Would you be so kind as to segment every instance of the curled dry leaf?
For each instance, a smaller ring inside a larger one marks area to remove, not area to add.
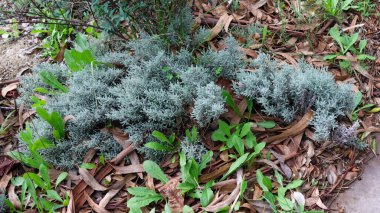
[[[140,160],[136,152],[137,151],[133,151],[132,153],[128,155],[130,161],[132,165],[141,165],[140,162]],[[143,176],[142,171],[140,172],[138,172],[138,176],[142,179],[143,179]]]
[[[3,157],[0,157],[0,176],[4,176],[3,175],[8,173],[12,168],[14,164],[18,162],[19,161],[14,160],[9,157],[5,156],[1,156]]]
[[[305,206],[312,206],[316,204],[317,205],[321,208],[324,209],[328,209],[323,203],[321,199],[320,200],[319,189],[317,188],[315,188],[312,193],[311,197],[307,198],[305,204]]]
[[[305,199],[304,195],[301,193],[296,191],[294,192],[293,192],[292,196],[297,203],[299,205],[304,206],[306,202]]]
[[[220,155],[221,160],[223,160],[225,162],[227,162],[229,158],[228,155],[229,154],[227,150],[220,153]]]
[[[122,150],[118,155],[111,160],[111,163],[117,164],[119,163],[128,155],[134,150],[134,146],[132,144]]]
[[[124,186],[126,181],[127,181],[127,177],[126,177],[120,181],[118,181],[113,185],[109,188],[111,188],[99,203],[99,207],[103,208],[107,207],[106,206],[109,202]]]
[[[215,204],[211,203],[211,204],[204,208],[205,211],[214,212],[219,210],[220,209],[229,205],[239,196],[240,190],[240,185],[242,181],[243,177],[243,170],[241,169],[240,168],[237,172],[237,176],[236,187],[227,198],[220,202]]]
[[[125,133],[119,128],[115,127],[111,127],[113,128],[106,128],[102,129],[102,131],[106,131],[111,133],[113,136],[113,137],[124,149],[129,146],[130,143],[128,142],[129,136]]]
[[[87,194],[91,195],[94,191],[95,190],[90,187],[88,187],[88,184],[83,180],[82,180],[74,187],[73,191],[74,203],[76,209],[80,209],[84,204],[86,201],[85,197],[83,195],[84,190],[86,190]],[[101,170],[99,170],[95,177],[97,181],[98,180],[101,180],[105,177],[111,172],[113,171],[113,169],[110,164],[106,164]]]
[[[344,179],[350,181],[351,181],[357,178],[358,176],[358,172],[349,172],[345,175]]]
[[[329,183],[329,184],[334,185],[336,182],[338,178],[336,173],[337,173],[335,166],[331,165],[330,165],[327,170],[327,179]]]
[[[206,183],[211,180],[221,176],[227,172],[230,167],[232,163],[228,163],[218,168],[207,174],[202,175],[200,178],[200,182],[202,183]]]
[[[280,171],[281,171],[279,167],[274,162],[267,159],[261,159],[256,161],[257,162],[264,163],[268,165],[274,169]]]
[[[310,122],[310,121],[313,117],[314,113],[311,111],[309,111],[303,116],[301,120],[282,133],[281,134],[270,137],[265,140],[267,143],[271,143],[277,141],[281,141],[288,138],[289,137],[297,135],[304,131],[308,126]]]
[[[79,173],[82,177],[86,184],[92,187],[92,189],[96,190],[97,191],[103,191],[107,190],[107,188],[98,183],[94,177],[85,169],[81,168],[79,168]]]
[[[70,191],[69,194],[70,199],[67,207],[67,211],[65,212],[69,213],[73,213],[77,212],[75,210],[74,200],[72,191]]]
[[[16,209],[21,209],[21,204],[18,198],[18,197],[15,192],[15,187],[14,185],[10,185],[8,189],[8,198],[9,200],[13,205]]]
[[[179,181],[178,177],[173,179],[169,180],[165,185],[158,190],[162,196],[168,200],[168,203],[173,213],[181,212],[184,206],[184,197],[183,197],[180,189],[178,189]]]
[[[10,174],[5,175],[4,174],[0,180],[0,192],[5,191],[7,186],[8,186],[8,184],[12,177],[12,173],[8,173]]]
[[[28,110],[19,117],[19,121],[20,129],[23,125],[23,124],[25,121],[27,119],[34,114],[35,114],[36,111],[34,110]]]
[[[207,40],[209,41],[216,37],[222,30],[223,28],[228,29],[228,27],[231,22],[233,18],[233,17],[225,13],[219,19],[217,23],[211,30],[210,36],[209,36]]]
[[[285,173],[285,176],[289,179],[291,178],[293,174],[291,168],[287,165],[284,163],[280,162],[281,171],[282,171],[284,175]]]
[[[1,93],[3,97],[6,97],[7,93],[13,90],[17,89],[19,83],[17,81],[16,83],[12,83],[6,86],[2,89]]]

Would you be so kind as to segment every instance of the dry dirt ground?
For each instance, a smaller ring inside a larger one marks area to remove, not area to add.
[[[19,38],[13,41],[5,42],[0,39],[0,81],[8,80],[16,78],[18,74],[32,67],[43,60],[35,53],[36,47],[38,41],[28,36],[24,36],[26,37]]]

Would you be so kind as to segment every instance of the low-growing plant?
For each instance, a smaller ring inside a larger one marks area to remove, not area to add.
[[[163,197],[158,193],[146,187],[131,187],[127,189],[128,193],[135,196],[128,200],[127,205],[127,206],[130,210],[130,212],[142,212],[141,208],[149,205],[150,203],[159,201],[163,199]],[[153,161],[147,160],[148,161],[144,161],[143,166],[144,170],[152,177],[160,181],[164,184],[166,184],[169,180],[159,166],[155,163]]]
[[[168,137],[167,137],[162,133],[158,131],[153,131],[152,134],[152,136],[158,140],[159,142],[153,141],[155,142],[146,142],[144,146],[151,149],[158,151],[168,152],[168,153],[177,151],[180,146],[180,142],[176,142],[175,134],[173,132],[168,139]]]
[[[252,124],[251,122],[244,123],[236,125],[229,125],[220,119],[219,124],[219,128],[213,132],[212,137],[212,141],[219,141],[224,143],[225,145],[221,147],[221,151],[227,150],[233,148],[237,154],[230,154],[229,156],[236,159],[227,172],[223,175],[222,179],[224,179],[235,172],[235,171],[246,164],[249,168],[253,163],[255,158],[260,154],[262,150],[265,146],[265,142],[257,143],[256,138],[251,130]],[[252,153],[246,151],[246,147],[250,152],[252,149]]]
[[[241,71],[237,76],[237,80],[234,84],[234,91],[239,95],[253,101],[259,105],[265,114],[282,118],[287,123],[292,121],[298,116],[302,116],[310,110],[314,110],[314,115],[310,123],[315,128],[315,140],[320,141],[329,138],[332,129],[337,126],[337,118],[345,115],[353,110],[354,104],[354,95],[349,84],[337,84],[330,73],[326,72],[325,69],[317,69],[303,61],[299,61],[299,67],[297,68],[287,65],[282,65],[271,59],[266,54],[260,54],[259,57],[251,62],[251,67],[257,70],[254,72]]]
[[[53,147],[53,145],[51,141],[44,137],[36,138],[30,125],[32,125],[30,123],[26,123],[26,125],[25,130],[22,130],[19,135],[21,141],[22,140],[27,146],[27,152],[16,151],[12,151],[8,153],[9,156],[25,164],[30,167],[37,169],[39,169],[40,165],[43,165],[48,166],[48,164],[44,159],[38,151],[52,147]]]
[[[153,190],[146,187],[131,187],[127,189],[129,194],[133,195],[133,197],[127,201],[127,206],[130,210],[131,213],[142,213],[141,208],[150,205],[151,203],[160,201],[164,199],[161,194],[157,193]],[[165,173],[161,169],[159,165],[152,161],[148,160],[143,162],[143,167],[147,174],[153,178],[160,181],[164,186],[169,180]],[[185,205],[183,208],[183,212],[188,212],[190,213],[189,206]],[[170,207],[166,203],[164,212],[171,212]],[[155,207],[150,211],[155,213]]]
[[[13,111],[9,113],[2,123],[0,127],[0,136],[1,136],[7,133],[9,129],[12,125],[9,122],[9,120],[13,115],[15,111]]]
[[[200,163],[196,162],[195,159],[187,159],[184,152],[183,151],[179,153],[180,159],[180,165],[182,181],[179,185],[179,189],[181,189],[182,193],[187,194],[192,197],[198,197],[199,199],[199,192],[200,192],[198,188],[199,184],[199,178],[202,171],[212,159],[213,153],[212,151],[208,151],[205,155],[203,155],[201,160]],[[198,190],[198,193],[195,192]]]
[[[336,59],[340,56],[345,56],[349,52],[356,55],[357,60],[361,63],[362,69],[364,68],[363,62],[367,60],[373,60],[376,58],[375,57],[365,54],[364,55],[364,50],[367,44],[367,40],[360,40],[358,45],[359,49],[354,48],[354,44],[358,41],[359,37],[359,33],[354,33],[354,34],[350,36],[346,34],[342,34],[340,33],[338,27],[334,27],[329,30],[329,33],[337,44],[338,44],[340,52],[336,54],[330,54],[325,56],[323,60],[335,60],[335,59],[339,60],[339,64],[342,69],[350,71],[352,70],[351,65],[351,61],[348,59]]]
[[[374,107],[375,105],[376,104],[367,103],[367,104],[363,102],[362,97],[362,93],[360,91],[355,94],[355,105],[354,109],[351,113],[351,117],[352,121],[356,121],[358,119],[358,115],[361,110],[368,110]],[[374,109],[377,111],[375,107]]]
[[[256,138],[251,130],[252,124],[251,122],[244,123],[237,125],[230,125],[220,119],[219,124],[219,128],[213,132],[212,137],[212,141],[219,141],[224,143],[225,145],[221,147],[221,151],[228,149],[234,148],[234,149],[239,156],[245,155],[246,147],[250,149],[254,148],[257,144]]]
[[[322,0],[322,7],[324,10],[330,17],[334,17],[338,19],[341,19],[341,16],[344,11],[346,11],[352,7],[352,4],[353,0]]]
[[[239,26],[232,29],[232,33],[237,36],[240,41],[245,44],[246,47],[249,47],[255,44],[260,44],[260,39],[258,38],[262,38],[263,30],[263,28],[260,23],[256,22],[258,23],[253,23],[245,27],[239,27]]]
[[[186,129],[185,133],[185,137],[183,141],[181,143],[181,150],[184,154],[187,160],[194,159],[197,163],[201,163],[203,157],[208,151],[202,143],[198,136],[198,133],[196,127],[194,126],[191,131]]]
[[[6,30],[2,29],[0,31],[0,35],[3,40],[4,38],[4,41],[8,41],[12,39],[18,38],[21,34],[20,30],[19,29],[19,24],[15,22],[12,24],[7,25],[10,27]],[[15,19],[12,20],[15,21]]]
[[[74,28],[66,25],[63,25],[58,22],[54,23],[48,24],[42,24],[42,23],[35,25],[34,29],[30,33],[33,34],[39,37],[43,38],[42,41],[42,46],[43,50],[42,55],[44,57],[48,57],[55,58],[61,50],[61,49],[65,47],[68,40],[74,33]]]
[[[8,209],[6,196],[4,191],[1,191],[0,194],[0,212],[5,212],[3,213],[7,212]]]
[[[369,0],[356,0],[354,3],[354,5],[350,7],[352,8],[359,12],[360,12],[363,17],[369,17],[375,10],[376,4],[372,2]]]
[[[294,180],[289,183],[285,185],[282,175],[275,169],[275,173],[276,181],[279,185],[276,190],[272,181],[270,177],[264,176],[261,170],[256,170],[256,178],[259,185],[263,191],[263,197],[265,201],[269,203],[274,213],[275,212],[309,212],[304,210],[305,204],[305,199],[302,193],[293,190],[303,185],[303,180]],[[290,191],[292,194],[292,200],[286,195]],[[272,191],[278,191],[275,193]]]
[[[59,175],[55,183],[55,188],[51,184],[51,180],[48,173],[48,168],[43,163],[39,167],[39,173],[27,172],[22,176],[14,178],[11,181],[13,185],[17,187],[21,187],[21,196],[17,199],[26,205],[21,206],[21,211],[15,209],[11,202],[7,202],[7,203],[13,212],[22,212],[30,207],[32,209],[36,208],[40,212],[54,212],[58,209],[68,205],[69,201],[69,197],[66,192],[63,197],[54,189],[68,176],[68,173],[64,172]],[[32,199],[33,203],[29,206],[29,200]]]

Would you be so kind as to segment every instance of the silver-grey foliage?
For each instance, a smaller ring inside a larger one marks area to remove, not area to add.
[[[196,60],[191,52],[184,48],[175,53],[167,51],[164,42],[158,37],[143,36],[140,40],[133,41],[126,45],[127,50],[119,50],[100,55],[107,48],[103,48],[95,56],[100,63],[95,66],[89,66],[78,72],[70,72],[65,65],[46,64],[38,66],[34,71],[35,75],[25,77],[21,79],[23,87],[21,100],[28,100],[30,95],[34,94],[34,88],[38,86],[50,89],[39,79],[38,72],[47,71],[58,78],[61,84],[68,88],[69,92],[46,95],[48,99],[45,107],[48,112],[56,111],[70,119],[66,123],[67,137],[55,143],[55,147],[42,151],[45,160],[63,169],[69,169],[79,164],[89,148],[95,148],[109,158],[115,155],[122,148],[108,135],[99,135],[99,130],[105,127],[108,122],[119,122],[141,152],[146,153],[149,157],[162,159],[163,153],[154,152],[141,148],[153,130],[163,131],[180,129],[194,117],[199,126],[204,126],[217,119],[224,111],[224,102],[220,94],[221,88],[213,83],[221,76],[231,79],[235,76],[235,72],[244,67],[241,53],[237,44],[230,38],[227,43],[227,48],[217,53],[212,50],[208,50],[203,58]],[[43,128],[38,133],[53,140],[49,127],[42,120],[35,119],[36,129]],[[194,107],[193,114],[188,113],[190,107]]]
[[[250,98],[261,105],[265,114],[272,116],[277,116],[282,118],[287,122],[293,121],[296,117],[304,114],[308,109],[312,109],[315,113],[312,123],[315,129],[315,136],[317,140],[322,140],[326,139],[330,136],[331,130],[337,127],[337,118],[352,110],[354,106],[353,95],[350,85],[344,84],[340,85],[335,82],[332,75],[321,69],[317,69],[302,61],[299,64],[299,68],[295,68],[289,65],[282,65],[271,59],[268,55],[260,54],[258,58],[252,61],[252,66],[257,70],[253,72],[242,71],[237,74],[237,81],[234,85],[234,89],[237,94]]]
[[[166,52],[158,37],[152,37],[151,40],[144,38],[139,42],[134,42],[130,45],[138,60],[132,60],[127,69],[127,75],[121,81],[121,83],[110,89],[110,95],[116,98],[112,100],[116,103],[114,108],[108,113],[108,117],[112,120],[117,120],[121,122],[130,136],[131,141],[139,143],[143,142],[147,135],[154,130],[162,131],[167,129],[172,130],[176,128],[181,121],[188,120],[189,116],[187,112],[186,107],[194,104],[193,100],[197,98],[199,91],[211,82],[216,81],[219,75],[231,78],[235,75],[234,73],[243,66],[242,56],[238,46],[227,46],[230,45],[238,45],[229,38],[226,49],[218,52],[207,51],[207,57],[202,58],[198,61],[194,59],[191,53],[184,49],[175,54]],[[199,125],[203,126],[212,120],[217,119],[224,110],[223,100],[221,98],[217,99],[219,106],[215,107],[214,103],[199,100],[194,108],[196,113],[194,115]],[[215,69],[220,67],[223,69],[218,74]],[[200,114],[207,109],[207,116]],[[205,94],[200,94],[200,99],[204,98]],[[208,103],[213,104],[213,106],[204,106]],[[214,84],[213,88],[220,86]],[[237,56],[240,60],[234,60]],[[147,44],[151,48],[146,48]],[[231,59],[226,61],[225,58]]]
[[[6,192],[1,192],[0,190],[0,213],[4,213],[7,212],[8,208],[5,202],[6,198],[5,194],[2,194]]]
[[[346,146],[356,148],[360,150],[364,149],[366,146],[366,144],[361,142],[357,135],[356,131],[359,126],[359,122],[355,122],[352,126],[347,127],[344,125],[339,125],[339,126],[335,128],[332,134],[332,141],[337,144]]]
[[[196,142],[190,141],[186,138],[181,142],[181,149],[184,153],[186,157],[187,160],[193,159],[197,162],[200,163],[203,156],[207,153],[208,149],[198,140]]]
[[[198,87],[197,92],[197,96],[194,103],[194,107],[192,113],[192,117],[196,119],[200,127],[203,127],[210,123],[214,121],[214,119],[219,117],[223,113],[227,111],[224,106],[225,102],[222,96],[222,89],[214,83],[212,82],[203,87]]]

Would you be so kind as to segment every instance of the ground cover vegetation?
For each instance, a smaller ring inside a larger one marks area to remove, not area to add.
[[[3,166],[5,187],[6,192],[0,192],[0,211],[20,212],[30,210],[45,212],[92,210],[99,212],[123,211],[136,212],[249,212],[269,209],[274,212],[322,212],[329,209],[325,203],[338,186],[342,186],[349,172],[351,180],[359,176],[353,170],[363,153],[370,153],[376,143],[370,135],[377,129],[362,128],[359,122],[365,114],[377,113],[380,109],[356,87],[355,81],[341,82],[345,79],[370,75],[366,69],[375,58],[367,49],[369,39],[359,38],[359,32],[348,35],[345,29],[340,30],[350,13],[358,13],[365,17],[371,16],[376,7],[370,3],[351,1],[322,1],[315,3],[303,1],[289,5],[269,0],[261,5],[242,1],[217,2],[155,1],[95,1],[11,1],[2,8],[1,19],[4,23],[13,25],[24,22],[34,23],[32,33],[38,34],[43,41],[43,55],[53,58],[57,61],[44,63],[33,68],[32,72],[19,78],[18,93],[12,105],[17,106],[18,114],[10,110],[1,125],[1,135],[16,135],[17,143],[8,148]],[[313,59],[307,51],[324,51],[312,34],[315,30],[330,35],[330,46],[335,46],[335,50]],[[288,54],[282,47],[293,49],[297,42],[302,54]],[[18,161],[24,168],[7,175]],[[341,159],[333,166],[325,157]],[[4,87],[4,97],[16,88]],[[338,165],[345,168],[347,172],[337,171]],[[335,69],[340,68],[340,72],[331,72],[327,67]],[[271,25],[274,17],[278,26]],[[21,129],[15,134],[14,125]],[[285,23],[290,20],[292,29]],[[296,29],[294,23],[302,27]]]

